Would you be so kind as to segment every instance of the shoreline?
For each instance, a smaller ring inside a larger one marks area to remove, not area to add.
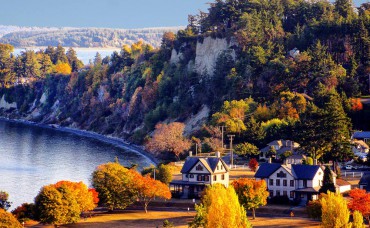
[[[115,137],[108,136],[93,132],[79,129],[75,128],[63,127],[55,124],[51,125],[47,124],[42,124],[35,122],[19,119],[12,119],[4,117],[0,117],[0,120],[13,123],[17,123],[46,129],[50,129],[62,132],[70,133],[76,135],[92,139],[118,147],[141,155],[143,156],[156,165],[160,164],[159,163],[158,159],[148,152],[136,144],[132,144],[122,139]]]

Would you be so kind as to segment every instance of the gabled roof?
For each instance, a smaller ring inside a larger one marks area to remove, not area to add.
[[[370,131],[356,131],[358,132],[354,132],[352,138],[355,139],[359,139],[370,138]]]
[[[342,179],[336,179],[336,185],[341,186],[345,186],[352,185],[350,183]]]
[[[292,167],[293,172],[296,179],[307,180],[312,180],[320,167],[319,165],[307,165],[293,164]]]
[[[193,167],[199,162],[202,163],[205,168],[211,173],[213,173],[216,169],[217,166],[220,160],[222,164],[223,164],[227,172],[228,171],[229,171],[227,164],[220,158],[216,157],[188,157],[185,162],[181,170],[181,173],[186,173],[190,172]]]
[[[366,143],[362,140],[355,140],[351,141],[354,142],[352,143],[356,145],[354,146],[360,146],[364,149],[369,149],[369,147],[367,143]]]
[[[272,175],[275,171],[281,167],[281,164],[273,163],[261,163],[257,171],[254,176],[256,178],[267,178]]]

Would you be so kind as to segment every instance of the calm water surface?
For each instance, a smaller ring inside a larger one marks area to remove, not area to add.
[[[98,165],[104,163],[114,160],[116,155],[119,159],[120,163],[126,166],[133,164],[138,164],[140,169],[151,164],[150,160],[140,154],[127,151],[93,139],[74,135],[70,133],[60,132],[52,129],[48,129],[16,123],[7,122],[0,120],[0,189],[9,193],[11,202],[13,202],[12,209],[20,205],[25,202],[32,202],[42,186],[54,183],[61,180],[82,181],[89,186],[89,181],[91,174]]]

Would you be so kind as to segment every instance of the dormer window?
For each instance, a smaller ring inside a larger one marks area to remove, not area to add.
[[[286,177],[286,173],[282,172],[284,171],[279,171],[281,172],[277,173],[277,177],[280,178],[285,178]]]
[[[203,171],[203,168],[200,164],[196,166],[196,170],[199,171]]]

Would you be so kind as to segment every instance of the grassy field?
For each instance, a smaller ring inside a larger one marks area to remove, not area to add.
[[[77,224],[61,226],[59,227],[80,228],[78,227],[105,228],[113,228],[117,227],[134,228],[140,227],[141,228],[149,228],[162,227],[163,221],[166,219],[173,223],[175,227],[184,228],[188,227],[188,223],[193,219],[195,212],[179,211],[181,212],[169,211],[149,211],[147,214],[142,211],[131,211],[129,210],[118,213],[106,214],[100,214],[86,220],[82,220]],[[292,218],[288,217],[258,217],[254,220],[250,220],[253,226],[262,228],[265,227],[319,227],[320,223],[316,221],[308,220],[310,219],[296,217]],[[52,228],[53,226],[40,225],[33,223],[25,226],[28,227]]]

